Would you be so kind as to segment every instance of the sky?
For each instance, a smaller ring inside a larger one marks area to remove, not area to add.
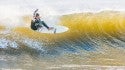
[[[32,15],[32,14],[35,9],[39,9],[39,13],[43,16],[61,15],[68,14],[76,13],[87,12],[99,12],[105,10],[110,10],[121,11],[125,11],[125,0],[0,0],[0,16],[3,16],[1,17],[0,18],[0,22],[3,23],[7,23],[7,26],[9,22],[14,23],[20,23],[18,22],[22,23],[20,19],[19,21],[19,17],[25,15]]]

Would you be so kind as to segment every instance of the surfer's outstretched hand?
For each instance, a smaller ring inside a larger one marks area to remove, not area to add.
[[[37,9],[33,12],[37,12],[39,10]]]
[[[54,29],[54,27],[49,27],[48,30],[50,30]]]

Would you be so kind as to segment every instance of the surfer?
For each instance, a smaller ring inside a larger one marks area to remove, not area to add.
[[[41,18],[39,14],[38,12],[37,14],[38,9],[36,9],[33,14],[33,20],[31,22],[31,29],[36,30],[37,30],[43,27],[43,26],[47,28],[49,30],[53,29],[53,27],[49,27],[44,21],[39,18]]]

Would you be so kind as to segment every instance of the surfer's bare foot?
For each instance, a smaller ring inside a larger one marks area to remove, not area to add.
[[[54,27],[50,27],[50,28],[47,29],[50,30],[54,29]]]

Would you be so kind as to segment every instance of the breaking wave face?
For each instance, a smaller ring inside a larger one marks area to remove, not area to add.
[[[44,34],[37,32],[33,31],[29,28],[25,27],[16,27],[10,30],[1,30],[0,47],[2,48],[6,48],[8,47],[20,49],[19,47],[27,48],[27,47],[29,48],[45,51],[41,53],[52,54],[63,54],[68,52],[69,53],[78,53],[80,54],[85,51],[88,52],[102,52],[102,51],[106,53],[107,48],[111,48],[109,50],[114,47],[115,48],[124,48],[125,43],[123,42],[125,41],[124,36],[124,29],[125,23],[124,25],[125,19],[124,21],[125,13],[121,12],[107,11],[103,11],[105,12],[95,13],[97,14],[89,13],[81,13],[77,14],[65,15],[59,18],[61,19],[60,25],[62,25],[66,26],[70,29],[67,32],[59,34]],[[26,22],[27,22],[31,20],[23,20]],[[25,19],[27,19],[26,17]]]
[[[29,54],[33,56],[38,56],[44,58],[48,57],[55,58],[55,57],[59,58],[59,62],[61,60],[65,61],[66,58],[71,60],[66,60],[67,62],[64,62],[64,64],[68,62],[74,63],[83,64],[80,62],[86,61],[83,63],[87,64],[112,65],[125,65],[124,58],[125,60],[125,55],[124,57],[125,51],[125,26],[125,22],[124,17],[125,19],[125,14],[124,12],[112,11],[101,11],[103,12],[95,13],[81,13],[66,15],[64,15],[58,18],[59,20],[60,18],[60,23],[57,24],[59,24],[68,27],[69,29],[68,31],[63,33],[57,34],[46,34],[34,31],[27,27],[15,27],[11,29],[4,29],[1,25],[0,34],[0,52],[4,52],[7,54],[13,54],[18,55],[24,53]],[[30,22],[30,16],[26,16],[28,15],[21,17],[23,18],[23,22]]]

